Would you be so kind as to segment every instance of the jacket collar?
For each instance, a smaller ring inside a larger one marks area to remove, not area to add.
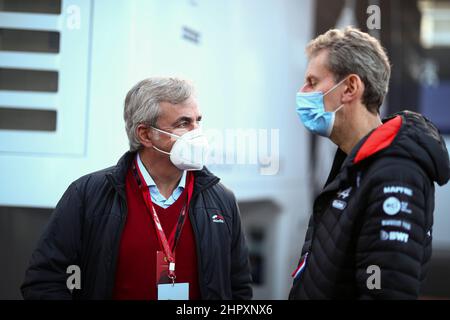
[[[355,151],[356,154],[352,158],[352,162],[356,164],[371,156],[380,151],[390,146],[396,137],[402,125],[403,121],[401,116],[398,115],[392,118],[391,118],[386,121],[380,126],[374,130],[369,134],[367,138],[361,146],[357,149]]]
[[[339,148],[336,152],[332,167],[323,191],[326,192],[339,188],[342,181],[348,179],[350,168],[356,165],[358,165],[365,160],[368,159],[377,153],[389,147],[396,137],[402,125],[403,121],[402,117],[398,115],[383,120],[383,124],[370,132],[356,144],[348,156]]]

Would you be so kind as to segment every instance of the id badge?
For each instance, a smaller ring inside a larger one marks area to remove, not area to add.
[[[160,251],[156,251],[156,283],[157,285],[161,284],[165,284],[172,283],[172,282],[168,276],[168,273],[169,263],[165,256],[164,252]]]
[[[167,284],[159,284],[158,287],[158,300],[189,300],[189,283],[171,283]]]
[[[189,283],[173,283],[168,274],[169,267],[169,263],[165,256],[164,252],[160,251],[156,251],[156,260],[157,264],[156,269],[156,280],[158,296],[158,300],[189,300]]]

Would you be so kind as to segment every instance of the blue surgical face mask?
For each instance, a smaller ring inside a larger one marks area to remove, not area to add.
[[[296,100],[297,106],[296,111],[301,121],[306,128],[313,133],[326,137],[330,137],[335,121],[335,114],[345,105],[341,104],[335,111],[329,112],[325,111],[324,100],[324,96],[325,96],[336,88],[346,80],[346,77],[325,93],[319,92],[297,92]]]

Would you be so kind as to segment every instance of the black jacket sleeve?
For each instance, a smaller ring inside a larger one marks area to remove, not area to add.
[[[21,289],[24,299],[72,299],[72,295],[67,285],[67,280],[71,273],[67,273],[67,268],[71,265],[78,265],[81,242],[81,232],[83,208],[82,201],[74,182],[69,187],[61,198],[54,211],[47,227],[40,239],[36,248],[32,255]]]
[[[239,209],[238,205],[233,193],[229,191],[231,201],[230,202],[231,208],[233,215],[232,237],[231,250],[231,283],[233,300],[247,300],[251,299],[253,294],[251,284],[252,280],[249,261],[249,254],[245,237],[242,227]]]
[[[421,263],[424,257],[426,244],[430,241],[429,219],[426,215],[426,202],[431,183],[415,164],[401,165],[397,163],[378,170],[371,175],[367,184],[367,200],[365,208],[361,208],[362,221],[360,232],[356,246],[356,278],[358,289],[358,295],[360,299],[417,299],[419,294],[422,270]]]

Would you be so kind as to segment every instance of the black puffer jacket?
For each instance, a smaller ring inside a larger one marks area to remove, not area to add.
[[[127,208],[125,190],[125,179],[127,171],[136,154],[127,152],[115,166],[83,177],[71,184],[56,207],[49,224],[33,254],[21,289],[24,299],[111,299],[114,286],[115,272],[121,235],[127,217]],[[202,299],[248,299],[252,298],[251,279],[247,246],[241,227],[240,215],[233,193],[222,185],[217,177],[207,170],[195,172],[194,188],[189,213],[197,246],[200,290]],[[81,290],[68,291],[66,283],[68,276],[66,272],[69,265],[78,265],[81,271]],[[212,216],[218,212],[224,216],[225,224],[212,223]]]
[[[305,241],[289,298],[294,299],[414,299],[418,297],[427,271],[427,265],[431,255],[434,202],[434,181],[443,186],[450,178],[449,156],[444,142],[435,126],[419,114],[405,111],[395,115],[359,142],[348,156],[338,150],[327,182],[321,194],[316,198]]]

